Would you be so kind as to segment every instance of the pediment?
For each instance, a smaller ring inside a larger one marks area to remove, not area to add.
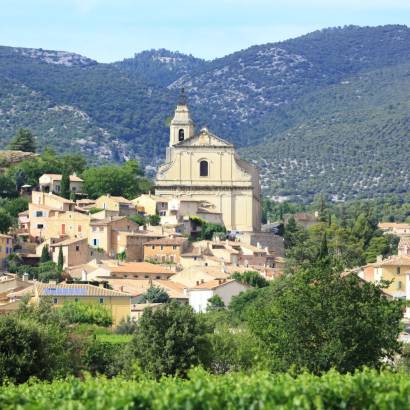
[[[198,146],[219,147],[233,147],[233,145],[227,141],[217,136],[209,131],[205,128],[200,131],[200,133],[190,138],[180,142],[174,145],[174,146],[179,148],[186,147]]]

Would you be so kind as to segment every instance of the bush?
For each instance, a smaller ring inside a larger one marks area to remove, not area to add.
[[[81,323],[94,324],[100,326],[107,327],[112,325],[112,316],[108,309],[101,305],[95,303],[91,304],[87,304],[79,302],[68,302],[63,305],[60,310],[61,315],[70,323]]]
[[[18,383],[22,383],[34,376],[40,379],[50,380],[56,377],[65,375],[69,368],[67,336],[58,327],[14,315],[10,315],[0,317],[0,384],[7,380]]]
[[[206,330],[203,324],[190,306],[174,302],[160,306],[155,310],[147,308],[139,320],[133,341],[135,356],[143,371],[158,379],[163,375],[177,375],[185,377],[190,367],[204,362],[209,345],[205,336]]]

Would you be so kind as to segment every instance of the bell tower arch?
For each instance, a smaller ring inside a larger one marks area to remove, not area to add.
[[[193,122],[191,118],[187,103],[186,96],[183,88],[182,87],[178,103],[176,108],[175,113],[170,125],[170,139],[169,146],[171,147],[176,144],[180,142],[190,138],[194,136],[195,131]]]

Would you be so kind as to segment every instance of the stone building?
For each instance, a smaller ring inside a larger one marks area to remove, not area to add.
[[[197,134],[183,94],[176,108],[174,117],[170,126],[170,139],[166,154],[166,162],[157,170],[155,195],[168,199],[179,198],[206,201],[212,204],[214,211],[222,214],[224,224],[227,230],[245,232],[260,232],[261,200],[259,177],[257,169],[247,162],[240,159],[231,143],[217,136],[204,127]]]

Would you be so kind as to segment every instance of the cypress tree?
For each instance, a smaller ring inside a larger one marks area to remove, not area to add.
[[[57,266],[57,270],[60,274],[63,270],[64,260],[62,248],[60,245],[59,249],[58,260]]]
[[[61,196],[67,199],[69,199],[70,195],[70,182],[69,173],[65,168],[62,174],[61,187]]]
[[[45,245],[42,250],[42,251],[40,259],[40,263],[44,263],[50,261],[51,261],[51,257],[49,251],[48,245]]]

